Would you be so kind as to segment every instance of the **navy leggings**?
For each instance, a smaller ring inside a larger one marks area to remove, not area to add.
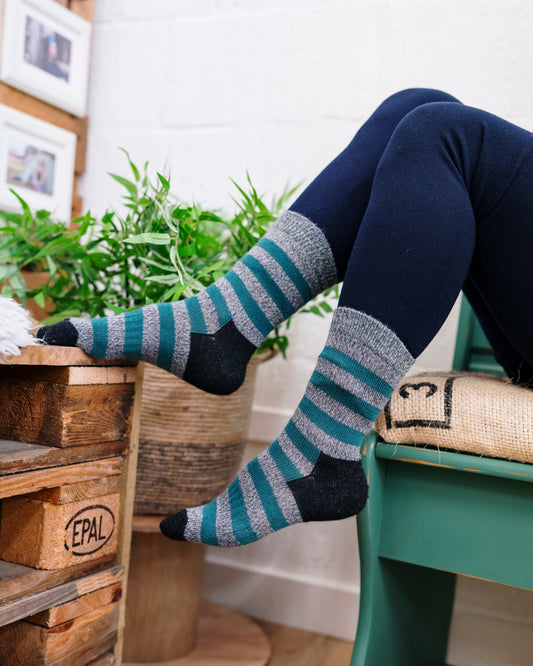
[[[400,92],[387,99],[362,127],[348,146],[311,184],[290,208],[306,216],[323,230],[332,248],[339,274],[344,280],[339,304],[368,313],[393,329],[414,357],[419,355],[437,333],[462,288],[474,309],[500,363],[514,381],[533,386],[533,134],[491,114],[464,105],[446,93],[428,89],[413,89]]]

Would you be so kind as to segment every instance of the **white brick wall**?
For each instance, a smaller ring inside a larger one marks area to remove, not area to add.
[[[230,177],[242,180],[247,169],[261,192],[279,192],[287,182],[309,181],[348,141],[367,115],[384,97],[404,87],[425,86],[445,89],[469,104],[481,106],[533,130],[533,87],[531,83],[531,35],[533,31],[533,4],[525,0],[338,0],[97,0],[90,97],[89,167],[82,186],[86,203],[95,213],[119,204],[117,185],[106,175],[108,171],[125,173],[125,161],[117,146],[125,147],[139,164],[147,160],[160,171],[168,161],[176,193],[217,206],[229,206]],[[339,523],[297,526],[242,549],[211,552],[207,578],[207,594],[230,605],[274,619],[350,637],[355,629],[358,587],[354,520]],[[514,595],[514,615],[497,605],[485,623],[481,609],[510,592],[484,583],[474,587],[479,603],[469,609],[470,581],[461,581],[461,603],[456,612],[449,660],[456,664],[530,664],[532,595]],[[256,398],[254,436],[275,437],[300,397],[326,333],[327,323],[307,317],[294,327],[290,362],[275,361],[264,369]],[[422,359],[422,367],[447,367],[452,357],[455,317]],[[485,637],[491,653],[480,649]],[[497,633],[499,642],[488,640]]]

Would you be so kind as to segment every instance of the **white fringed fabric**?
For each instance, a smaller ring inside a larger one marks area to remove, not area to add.
[[[21,347],[39,344],[39,341],[32,335],[31,331],[35,328],[30,319],[29,313],[20,305],[12,299],[0,297],[0,355],[6,356],[19,355]]]

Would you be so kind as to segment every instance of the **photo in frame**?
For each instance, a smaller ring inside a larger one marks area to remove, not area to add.
[[[13,211],[20,211],[21,207],[19,201],[10,190],[14,190],[20,197],[26,201],[32,210],[45,209],[51,211],[54,218],[68,223],[71,218],[71,211],[76,139],[76,134],[4,105],[0,105],[0,210]]]
[[[2,46],[0,68],[0,78],[5,82],[31,95],[78,116],[84,116],[86,112],[90,48],[91,24],[53,0],[4,0],[4,11],[2,31]]]

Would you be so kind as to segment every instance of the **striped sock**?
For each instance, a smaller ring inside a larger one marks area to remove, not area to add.
[[[367,486],[361,463],[360,444],[364,434],[368,433],[387,402],[394,388],[405,374],[414,360],[403,344],[390,329],[366,314],[342,307],[336,310],[326,345],[320,356],[304,396],[285,430],[273,444],[245,467],[230,487],[208,504],[179,512],[161,522],[162,534],[174,539],[200,542],[221,546],[233,546],[247,544],[291,524],[310,521],[342,519],[357,514],[365,505],[367,494]]]
[[[269,232],[223,277],[200,294],[182,301],[150,305],[132,312],[108,318],[73,319],[40,329],[38,336],[49,344],[81,347],[92,356],[109,359],[130,358],[148,361],[211,393],[226,394],[233,392],[242,384],[250,357],[269,333],[308,301],[337,282],[335,262],[329,245],[322,231],[306,218],[289,210],[278,219]]]

